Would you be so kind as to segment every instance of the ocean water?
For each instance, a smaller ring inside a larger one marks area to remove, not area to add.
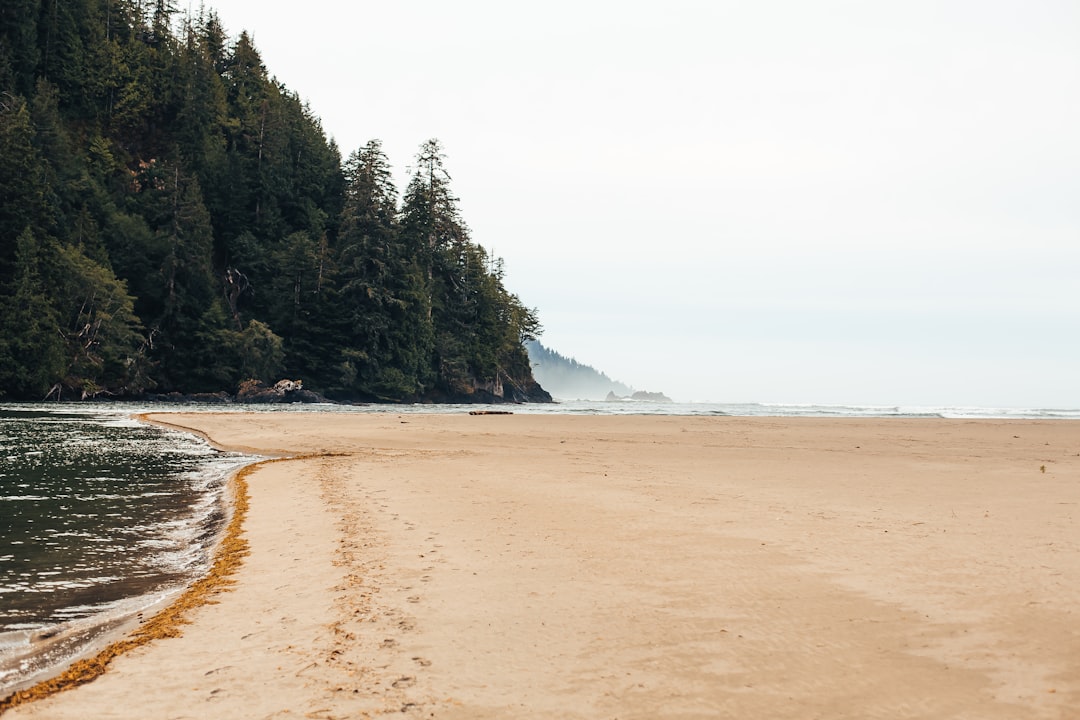
[[[230,472],[251,458],[216,451],[198,437],[141,424],[127,417],[129,411],[94,407],[0,406],[0,697],[42,673],[58,668],[84,651],[112,627],[171,596],[208,569],[215,541],[228,516],[223,491]]]
[[[613,401],[556,399],[552,404],[490,405],[451,404],[443,405],[420,404],[404,405],[278,405],[244,406],[238,405],[186,406],[166,405],[153,408],[158,411],[263,412],[316,411],[330,413],[465,413],[476,410],[508,411],[521,414],[656,415],[757,417],[872,417],[982,419],[1039,419],[1080,420],[1080,408],[965,407],[961,406],[887,406],[776,404],[695,402],[690,403],[625,400]]]
[[[889,406],[723,403],[701,402],[687,403],[622,400],[612,402],[588,400],[558,400],[552,405],[514,406],[513,412],[533,412],[575,414],[646,414],[702,416],[761,417],[874,417],[980,419],[1055,419],[1080,420],[1080,409],[1070,408],[969,407],[955,406]],[[459,411],[469,406],[458,406]]]
[[[217,451],[196,436],[141,424],[130,417],[136,413],[157,411],[212,412],[449,413],[489,410],[536,414],[618,415],[625,414],[767,417],[862,417],[1080,420],[1080,409],[736,404],[573,400],[540,405],[282,405],[270,406],[146,404],[0,404],[0,697],[62,667],[127,619],[164,602],[209,568],[213,546],[228,514],[223,493],[229,474],[255,458]]]

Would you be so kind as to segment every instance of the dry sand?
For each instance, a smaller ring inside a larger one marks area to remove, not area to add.
[[[638,417],[288,414],[158,415],[156,419],[200,430],[221,446],[271,453],[334,453],[326,456],[267,465],[250,474],[250,514],[245,527],[252,553],[236,576],[236,587],[195,612],[183,635],[128,652],[94,683],[9,711],[9,718],[349,718],[381,716],[461,718],[1077,718],[1080,706],[1080,425],[1066,422]]]

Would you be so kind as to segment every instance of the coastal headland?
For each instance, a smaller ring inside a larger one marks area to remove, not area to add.
[[[904,718],[1069,718],[1080,704],[1080,428],[1070,421],[634,416],[289,413],[155,414],[148,419],[197,431],[222,447],[297,460],[264,464],[245,474],[247,502],[242,534],[248,553],[230,575],[231,587],[187,612],[179,636],[155,640],[120,654],[94,682],[10,709],[3,718],[362,718],[389,715],[415,718]]]

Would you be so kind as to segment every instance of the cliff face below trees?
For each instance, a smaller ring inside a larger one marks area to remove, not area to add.
[[[187,394],[178,392],[145,395],[142,399],[154,402],[175,403],[260,405],[265,404],[308,404],[331,403],[335,401],[303,387],[302,381],[282,380],[271,386],[258,381],[249,380],[242,383],[236,393],[221,392]],[[404,398],[398,401],[404,403],[500,404],[507,403],[551,403],[553,398],[535,381],[526,386],[491,383],[484,386],[448,392],[432,391],[429,395]]]
[[[553,397],[533,379],[520,383],[507,379],[506,383],[500,380],[471,388],[464,388],[449,392],[436,391],[418,399],[422,402],[472,404],[531,403],[553,403]]]
[[[301,378],[305,392],[339,401],[534,400],[547,398],[532,374],[524,344],[539,333],[537,315],[504,286],[501,262],[472,240],[450,186],[443,150],[435,139],[421,144],[408,186],[400,197],[391,180],[390,163],[376,139],[344,157],[297,94],[271,78],[247,33],[231,41],[213,11],[179,22],[172,4],[113,0],[71,0],[62,4],[15,0],[0,8],[0,397],[11,399],[242,395],[242,382]]]

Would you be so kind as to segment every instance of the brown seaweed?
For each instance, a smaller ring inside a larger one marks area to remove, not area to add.
[[[216,602],[215,596],[230,589],[235,583],[234,575],[249,552],[248,543],[244,536],[243,526],[249,507],[247,476],[261,465],[298,458],[277,458],[249,465],[239,470],[232,478],[232,516],[215,553],[214,561],[208,573],[194,583],[174,602],[151,618],[125,638],[110,644],[91,657],[78,660],[62,673],[0,700],[0,715],[13,707],[40,699],[88,683],[103,674],[116,657],[155,640],[181,636],[183,624],[189,624],[188,614],[196,608]]]

